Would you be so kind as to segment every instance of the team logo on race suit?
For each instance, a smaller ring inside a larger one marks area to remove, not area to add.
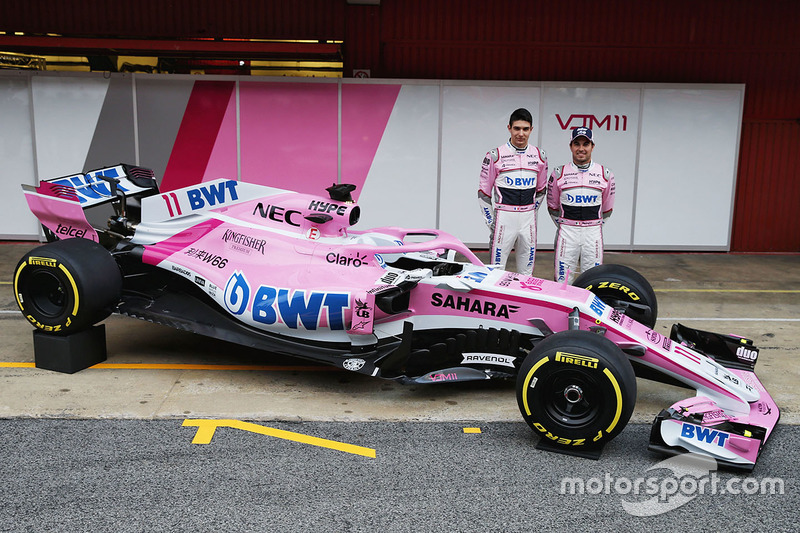
[[[507,186],[512,187],[523,187],[530,188],[535,186],[537,181],[536,173],[534,172],[534,177],[527,177],[523,178],[519,177],[505,177],[504,179]]]
[[[243,272],[237,271],[227,281],[224,296],[224,303],[229,312],[235,315],[244,315],[250,309],[248,318],[259,324],[270,325],[281,323],[292,329],[297,329],[301,326],[307,330],[315,330],[323,325],[322,317],[327,317],[327,327],[333,330],[345,330],[345,310],[349,308],[350,293],[342,293],[284,288],[262,285],[253,292]]]
[[[589,205],[594,204],[598,202],[598,195],[573,195],[566,192],[566,198],[570,204],[578,204]]]

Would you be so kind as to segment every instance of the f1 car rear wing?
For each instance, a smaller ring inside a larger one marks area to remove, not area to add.
[[[52,185],[48,188],[54,191],[59,191],[68,196],[77,196],[80,206],[84,209],[113,201],[121,195],[127,197],[141,197],[153,195],[158,193],[158,186],[152,170],[140,167],[124,164],[93,170],[83,174],[78,174],[55,178],[41,181]]]
[[[158,193],[158,186],[152,170],[130,165],[121,164],[91,171],[85,174],[78,174],[41,181],[37,188],[23,183],[22,188],[30,209],[46,229],[59,239],[72,238],[84,238],[99,241],[97,230],[88,222],[84,211],[88,208],[117,201],[114,205],[118,220],[124,219],[127,199],[147,197]],[[120,227],[124,226],[124,222],[119,222]]]

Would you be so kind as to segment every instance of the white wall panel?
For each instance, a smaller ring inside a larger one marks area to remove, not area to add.
[[[616,181],[616,193],[614,213],[604,227],[604,239],[606,246],[628,247],[631,241],[631,226],[634,202],[639,113],[641,89],[630,85],[617,87],[579,86],[566,87],[562,84],[545,86],[543,93],[542,147],[547,151],[550,173],[556,167],[570,162],[572,157],[569,145],[572,128],[584,126],[592,128],[595,144],[592,156],[594,161],[608,167],[614,172]],[[556,228],[544,206],[540,211],[538,241],[552,250]]]
[[[58,76],[48,77],[32,77],[36,151],[39,179],[47,179],[82,171],[87,156],[109,84],[109,78],[83,76],[78,77]]]
[[[439,86],[403,84],[374,159],[358,202],[362,211],[362,217],[356,228],[360,230],[381,226],[393,226],[434,228],[436,223],[439,99]]]
[[[479,212],[477,193],[482,160],[488,151],[505,143],[510,138],[507,127],[510,114],[517,108],[524,107],[530,111],[535,122],[531,142],[536,144],[538,126],[540,122],[538,115],[541,92],[539,86],[478,86],[466,85],[445,85],[442,90],[443,98],[442,127],[440,228],[453,234],[465,242],[480,247],[488,247],[489,232]]]
[[[35,185],[33,144],[31,122],[31,108],[29,84],[29,78],[0,78],[0,155],[0,174],[2,186],[0,192],[0,238],[23,239],[38,239],[39,226],[38,221],[29,211],[22,191],[21,184]]]
[[[634,246],[658,248],[730,249],[730,232],[743,100],[743,88],[712,89],[692,88],[647,88],[644,95],[639,171],[639,181],[635,223]]]

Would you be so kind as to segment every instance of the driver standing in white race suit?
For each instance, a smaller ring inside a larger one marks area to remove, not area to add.
[[[558,227],[555,244],[555,281],[564,281],[569,273],[569,284],[574,280],[579,263],[581,272],[601,264],[603,259],[603,244],[602,225],[611,214],[614,205],[615,191],[615,177],[610,169],[592,161],[592,151],[594,146],[592,130],[584,126],[572,130],[570,146],[573,157],[573,162],[555,168],[549,178],[547,193],[548,211]]]
[[[536,242],[536,211],[545,194],[548,166],[545,152],[528,143],[532,128],[532,116],[528,110],[520,107],[511,114],[508,127],[510,138],[506,144],[488,152],[483,161],[480,176],[478,195],[482,216],[492,232],[490,246],[490,264],[504,268],[512,248],[516,247],[516,264],[518,273],[532,276]]]

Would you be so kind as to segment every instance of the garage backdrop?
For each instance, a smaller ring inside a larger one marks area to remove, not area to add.
[[[357,69],[369,69],[373,77],[423,79],[746,84],[731,245],[733,251],[800,251],[800,225],[797,221],[800,193],[796,170],[800,165],[800,150],[795,149],[800,132],[800,42],[797,38],[796,1],[727,0],[648,2],[637,0],[516,2],[512,9],[490,0],[376,0],[368,2],[337,0],[242,0],[235,3],[206,0],[141,1],[9,0],[0,4],[1,30],[113,38],[192,38],[331,39],[342,41],[345,77]],[[708,147],[709,159],[714,157],[714,145]]]
[[[163,192],[221,177],[320,195],[333,182],[354,184],[363,215],[357,229],[390,226],[445,229],[471,246],[485,247],[488,239],[476,196],[480,164],[488,150],[506,142],[509,111],[521,107],[530,108],[534,123],[533,143],[547,151],[552,168],[569,160],[569,129],[583,125],[594,128],[597,160],[615,172],[617,187],[614,215],[604,226],[605,246],[612,250],[679,250],[728,251],[743,96],[742,85],[603,84],[405,80],[360,80],[256,77],[250,78],[88,73],[0,72],[0,145],[13,147],[0,161],[0,174],[17,178],[0,184],[0,238],[35,238],[38,224],[26,209],[19,185],[130,161],[154,169]],[[552,248],[556,228],[544,214],[538,232],[539,248]],[[704,147],[715,144],[714,158],[708,158]]]

